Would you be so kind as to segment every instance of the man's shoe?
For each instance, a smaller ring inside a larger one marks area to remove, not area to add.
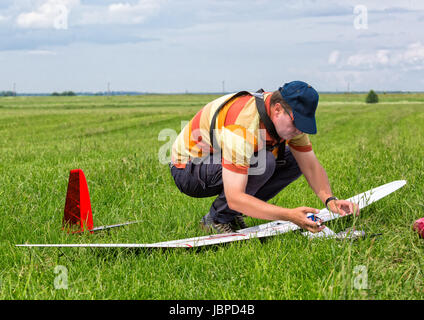
[[[210,213],[208,213],[201,219],[200,223],[202,228],[208,231],[211,231],[221,233],[234,233],[236,230],[233,225],[233,223],[218,223],[214,222],[210,215]]]
[[[236,215],[232,223],[236,225],[236,230],[248,228],[247,224],[245,223],[243,215]]]

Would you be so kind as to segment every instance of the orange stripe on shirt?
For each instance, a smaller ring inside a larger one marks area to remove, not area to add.
[[[248,171],[249,167],[241,166],[228,163],[223,163],[222,166],[227,169],[233,172],[243,174],[248,174]]]
[[[202,108],[194,117],[191,121],[190,134],[190,144],[197,144],[198,147],[203,150],[203,149],[208,150],[209,148],[205,149],[205,143],[202,143],[202,137],[200,127],[200,121],[204,108]]]
[[[226,115],[224,126],[235,124],[237,118],[243,109],[243,108],[247,103],[250,99],[254,99],[255,98],[250,95],[247,95],[237,98],[231,106]]]
[[[226,103],[226,104],[220,111],[217,117],[217,124],[216,128],[218,129],[222,129],[223,125],[224,126],[227,115],[228,112],[233,104],[233,103],[237,101],[237,99],[233,99]]]
[[[198,111],[198,112],[194,117],[192,120],[191,129],[193,131],[198,130],[200,127],[200,119],[204,108]]]
[[[185,145],[188,146],[188,150],[189,152],[194,154],[198,157],[202,157],[202,151],[198,144],[197,145],[197,141],[193,140],[193,120],[191,120],[188,125],[185,129],[184,133],[184,137]],[[199,130],[195,130],[195,134],[199,134]]]
[[[289,143],[290,148],[294,148],[292,149],[302,152],[307,152],[312,151],[312,146],[310,144],[305,146],[296,146],[292,145]]]

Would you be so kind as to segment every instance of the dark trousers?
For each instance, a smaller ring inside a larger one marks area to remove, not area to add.
[[[181,169],[171,166],[171,173],[179,190],[188,196],[200,198],[218,195],[218,196],[211,205],[210,212],[213,220],[218,223],[227,223],[232,221],[236,215],[242,214],[230,209],[227,203],[223,188],[222,175],[222,165],[219,163],[210,163],[206,161],[198,164],[192,162],[188,162],[185,168]],[[301,172],[296,161],[290,151],[286,146],[285,155],[285,165],[277,164],[274,155],[268,151],[266,153],[266,164],[264,172],[259,175],[249,175],[246,189],[246,193],[267,202],[276,195],[289,184],[301,176]]]

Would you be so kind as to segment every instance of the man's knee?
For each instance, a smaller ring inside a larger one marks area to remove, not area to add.
[[[210,171],[208,175],[207,170],[207,166],[201,167],[201,165],[195,166],[190,163],[184,169],[180,169],[173,167],[171,169],[171,173],[173,177],[175,183],[178,189],[183,193],[191,197],[202,198],[214,196],[219,194],[223,190],[222,183],[222,179],[220,179],[220,172]]]

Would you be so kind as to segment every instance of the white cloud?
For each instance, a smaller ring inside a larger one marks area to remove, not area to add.
[[[372,68],[384,66],[393,67],[402,67],[405,69],[424,69],[424,45],[420,42],[415,42],[409,45],[404,49],[395,51],[381,50],[371,53],[361,53],[349,56],[344,64],[344,65],[352,67],[363,67]],[[343,63],[339,64],[343,66]]]
[[[384,65],[388,63],[389,61],[389,55],[388,57],[389,51],[387,50],[378,50],[376,56],[377,63]]]
[[[424,62],[424,45],[420,42],[417,42],[410,44],[407,49],[403,54],[403,61],[409,63],[420,63]]]
[[[388,64],[389,60],[389,51],[387,50],[378,50],[377,52],[373,53],[359,54],[353,55],[348,57],[347,61],[347,65],[350,66],[356,67],[361,66],[373,67],[377,65],[384,65]]]
[[[16,20],[17,25],[22,28],[46,29],[47,28],[59,28],[64,25],[67,25],[67,21],[69,12],[75,6],[79,5],[80,1],[78,0],[47,0],[41,5],[33,11],[19,14]]]
[[[358,66],[365,65],[372,66],[375,62],[375,55],[373,54],[354,54],[356,55],[349,56],[347,60],[347,65],[350,66],[356,67]]]
[[[337,50],[335,50],[331,52],[328,59],[328,63],[331,65],[332,65],[336,64],[340,55],[340,52]]]
[[[125,23],[140,23],[144,21],[147,17],[157,12],[160,7],[160,1],[156,0],[140,0],[137,4],[131,5],[127,3],[123,4],[124,3],[111,4],[108,8],[108,12],[111,19]]]
[[[81,12],[81,16],[78,24],[84,25],[105,24],[139,24],[143,22],[148,18],[158,13],[163,1],[161,0],[139,0],[136,4],[124,3],[113,3],[106,7],[95,7],[94,10],[85,10]]]
[[[124,3],[116,3],[114,4],[110,4],[108,8],[110,12],[124,12],[126,13],[130,11],[133,6],[127,3],[123,4]]]
[[[48,50],[28,50],[30,51],[26,51],[26,54],[32,55],[36,55],[47,56],[56,55],[56,52]]]

